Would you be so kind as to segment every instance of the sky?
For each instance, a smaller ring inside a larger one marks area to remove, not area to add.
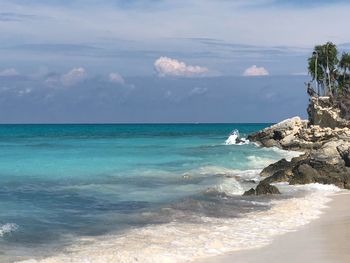
[[[296,115],[306,116],[307,97],[304,83],[310,79],[307,75],[306,63],[314,45],[330,41],[336,43],[341,51],[350,50],[350,35],[346,33],[348,29],[350,5],[349,1],[275,0],[115,0],[0,0],[0,123],[148,122],[273,122]]]

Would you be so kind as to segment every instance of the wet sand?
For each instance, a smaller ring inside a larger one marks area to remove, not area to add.
[[[331,201],[320,218],[294,232],[289,233],[276,238],[270,245],[262,248],[235,252],[222,256],[210,258],[204,260],[196,261],[196,263],[265,263],[289,262],[292,263],[296,262],[301,263],[350,263],[350,192],[344,191],[333,196]]]

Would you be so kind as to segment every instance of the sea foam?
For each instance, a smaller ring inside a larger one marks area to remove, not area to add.
[[[7,223],[5,224],[0,226],[0,237],[10,233],[17,230],[18,229],[18,225],[17,225],[13,223]]]
[[[206,257],[218,255],[228,252],[262,247],[270,243],[274,237],[295,230],[300,226],[304,225],[319,217],[329,200],[331,194],[340,190],[334,187],[328,187],[314,184],[303,186],[304,190],[313,190],[303,197],[272,201],[272,208],[266,211],[252,212],[242,217],[229,219],[225,218],[201,217],[201,223],[187,223],[173,222],[161,225],[153,225],[139,229],[134,229],[122,235],[106,236],[96,239],[89,244],[83,239],[79,240],[64,253],[38,262],[47,263],[54,263],[69,262],[73,263],[88,262],[116,262],[120,263],[139,262],[148,263],[152,262],[167,263],[184,262]],[[288,186],[296,191],[299,187]]]

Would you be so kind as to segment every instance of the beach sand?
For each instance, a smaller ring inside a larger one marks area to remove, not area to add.
[[[198,261],[195,263],[266,263],[288,262],[309,263],[350,263],[350,191],[348,192],[342,192],[333,196],[331,201],[320,218],[294,232],[289,233],[276,238],[270,245],[262,248],[235,252],[221,256]]]

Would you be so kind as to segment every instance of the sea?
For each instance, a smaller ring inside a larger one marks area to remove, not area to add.
[[[274,196],[241,196],[245,191],[256,186],[261,179],[259,173],[266,166],[282,158],[290,159],[302,153],[289,152],[274,148],[263,148],[244,139],[250,134],[266,127],[271,124],[131,124],[29,125],[0,125],[0,262],[24,262],[28,263],[45,262],[55,263],[122,262],[189,262],[234,251],[261,247],[271,243],[274,237],[295,230],[319,217],[336,187],[319,185],[291,186],[284,183],[276,184],[283,194]],[[236,143],[230,135],[234,129],[233,135],[244,140]]]

